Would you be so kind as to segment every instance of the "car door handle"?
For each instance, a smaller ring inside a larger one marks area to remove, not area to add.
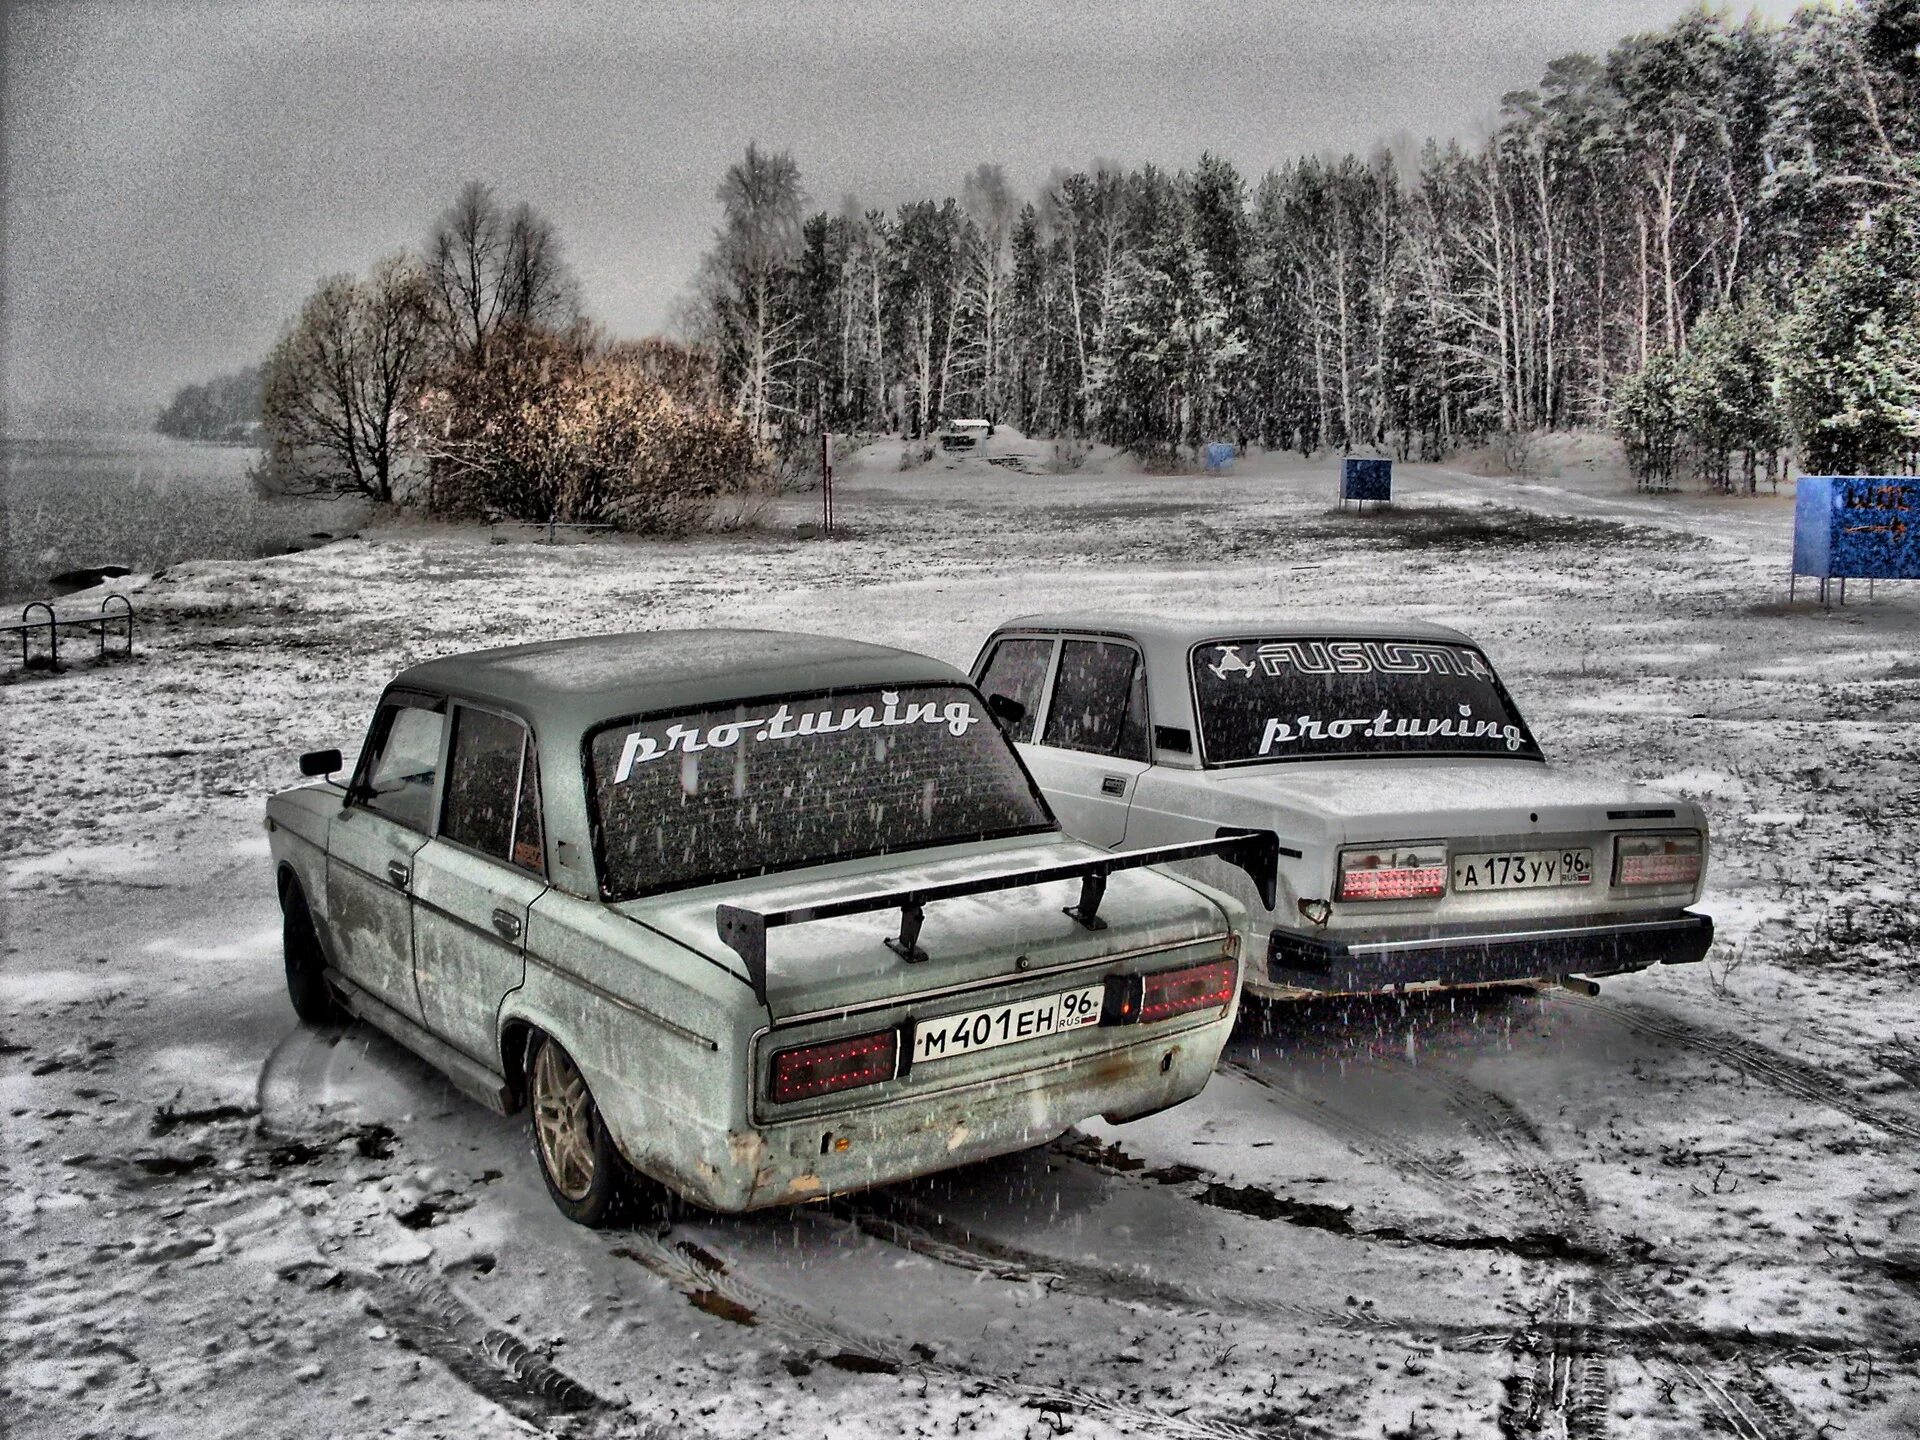
[[[1123,777],[1115,776],[1104,776],[1101,781],[1101,791],[1103,795],[1112,796],[1124,796],[1126,792],[1126,782]]]
[[[511,911],[496,908],[492,912],[492,926],[504,939],[515,940],[520,936],[522,925],[520,918]]]
[[[407,887],[410,877],[410,868],[405,864],[397,860],[388,862],[387,869],[387,876],[389,880],[395,887],[402,889]]]

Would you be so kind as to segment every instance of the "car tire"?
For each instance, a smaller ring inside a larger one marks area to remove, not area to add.
[[[590,1228],[604,1228],[625,1216],[633,1190],[631,1171],[607,1129],[580,1069],[564,1048],[552,1037],[537,1033],[529,1047],[526,1069],[530,1140],[544,1183],[557,1208],[572,1221]]]
[[[348,1017],[325,977],[325,960],[310,911],[299,882],[289,880],[282,897],[283,923],[283,947],[287,988],[293,1009],[302,1022],[316,1027],[335,1026],[344,1023]]]

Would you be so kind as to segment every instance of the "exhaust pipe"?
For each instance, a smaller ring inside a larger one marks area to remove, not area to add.
[[[1590,998],[1598,996],[1601,992],[1601,987],[1593,981],[1580,976],[1556,976],[1551,983],[1574,994]]]

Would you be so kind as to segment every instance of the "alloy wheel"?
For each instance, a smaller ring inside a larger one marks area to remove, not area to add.
[[[596,1167],[592,1099],[578,1067],[560,1046],[548,1039],[541,1046],[535,1060],[532,1089],[534,1128],[543,1163],[556,1189],[569,1200],[582,1201],[592,1189]]]

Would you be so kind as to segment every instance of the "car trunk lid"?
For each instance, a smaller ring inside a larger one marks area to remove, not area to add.
[[[1303,761],[1223,772],[1223,782],[1291,809],[1309,810],[1332,822],[1352,842],[1397,838],[1430,838],[1445,834],[1500,833],[1610,827],[1612,811],[1627,821],[1676,818],[1681,807],[1656,792],[1608,778],[1585,777],[1542,762],[1499,759],[1419,759],[1395,757],[1389,761]]]
[[[1063,912],[1080,900],[1080,883],[1053,880],[927,903],[917,940],[925,959],[911,962],[886,943],[901,936],[902,913],[898,907],[786,926],[766,933],[766,1001],[776,1017],[887,1002],[1003,977],[1010,982],[1046,970],[1174,946],[1224,934],[1228,926],[1219,908],[1192,887],[1150,868],[1113,873],[1098,911],[1103,928],[1088,929]],[[745,974],[744,962],[721,938],[716,914],[722,905],[764,914],[840,901],[879,891],[909,890],[1102,858],[1103,852],[1060,835],[1047,835],[843,862],[791,874],[747,879],[623,903],[618,911]]]

